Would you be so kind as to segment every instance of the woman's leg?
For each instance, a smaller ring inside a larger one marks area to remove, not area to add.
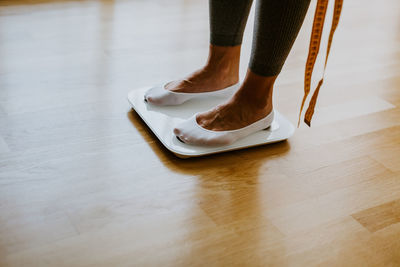
[[[252,0],[209,0],[210,37],[209,55],[205,66],[194,72],[182,79],[167,84],[166,89],[176,92],[203,92],[219,90],[234,84],[238,82],[239,78],[239,71],[240,51],[243,34],[252,2]]]
[[[273,87],[276,77],[280,72],[300,29],[309,6],[310,0],[258,0],[256,6],[255,23],[252,50],[248,71],[243,83],[237,93],[227,102],[207,112],[199,114],[197,118],[197,122],[206,129],[219,131],[236,129],[244,127],[264,117],[269,114],[273,107],[272,99]]]
[[[241,45],[243,34],[249,13],[253,0],[209,0],[210,31],[210,43],[213,45],[227,47]]]

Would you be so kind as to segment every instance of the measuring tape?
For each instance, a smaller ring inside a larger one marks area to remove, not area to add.
[[[301,106],[299,115],[298,126],[300,125],[301,115],[305,102],[310,91],[313,70],[319,51],[322,34],[329,0],[318,0],[315,12],[310,42],[308,55],[305,69],[304,86],[304,95]],[[335,0],[333,15],[332,24],[329,36],[326,55],[325,60],[324,68],[322,77],[317,86],[313,94],[308,107],[305,115],[304,122],[309,126],[311,126],[311,121],[314,111],[319,91],[323,83],[326,67],[333,37],[335,31],[338,25],[343,3],[343,0]]]

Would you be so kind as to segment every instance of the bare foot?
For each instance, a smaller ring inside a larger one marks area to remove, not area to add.
[[[258,76],[250,71],[248,71],[246,78],[241,87],[231,99],[224,103],[210,110],[197,115],[197,123],[205,129],[216,131],[224,131],[240,129],[249,125],[267,116],[273,110],[272,98],[273,84],[277,76],[267,77]]]
[[[175,92],[195,93],[216,91],[230,86],[236,84],[239,80],[239,72],[240,46],[223,47],[210,45],[209,56],[206,65],[202,68],[190,74],[186,77],[180,80],[170,82],[164,87],[168,90]]]

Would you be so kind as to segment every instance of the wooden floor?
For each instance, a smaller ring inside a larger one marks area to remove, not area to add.
[[[204,64],[208,45],[208,4],[202,0],[68,1],[0,0],[0,266],[355,266],[400,266],[400,0],[371,1],[355,0],[345,1],[342,16],[333,45],[324,86],[321,90],[312,128],[302,125],[287,142],[203,158],[182,160],[169,153],[130,108],[125,96],[130,90],[181,77]],[[314,0],[295,45],[277,82],[274,95],[275,107],[295,124],[303,92],[303,74],[315,2]],[[245,74],[250,52],[254,9],[246,30],[241,63],[241,78]]]

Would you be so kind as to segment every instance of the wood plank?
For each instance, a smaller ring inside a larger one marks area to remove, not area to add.
[[[356,220],[371,232],[375,232],[380,230],[393,224],[400,223],[400,199],[393,201],[376,206],[359,212],[351,215]]]

